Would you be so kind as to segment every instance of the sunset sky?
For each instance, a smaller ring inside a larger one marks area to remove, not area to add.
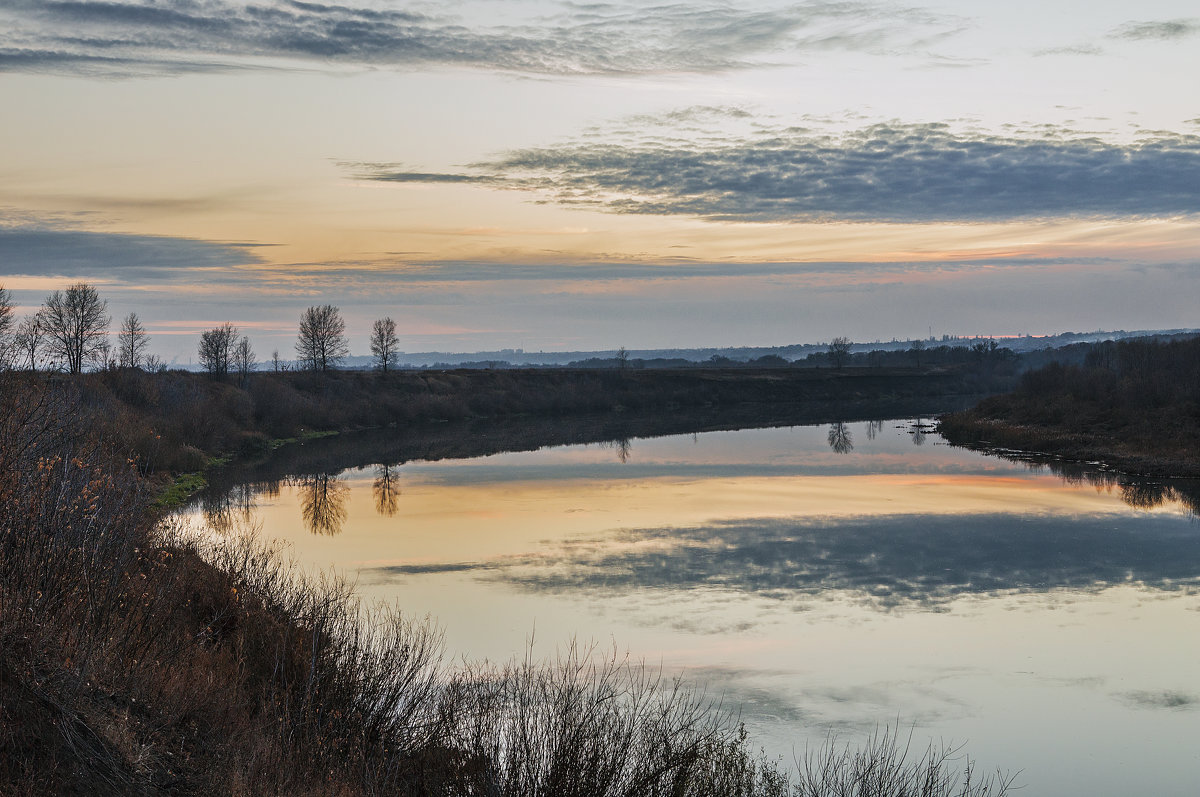
[[[298,314],[310,304],[337,304],[346,317],[354,354],[364,354],[371,320],[391,315],[404,351],[544,350],[788,344],[846,336],[862,341],[933,334],[985,335],[1200,326],[1200,9],[1193,0],[853,2],[647,3],[486,0],[471,2],[144,0],[2,0],[0,15],[0,279],[25,314],[70,281],[94,282],[115,318],[138,311],[160,356],[186,363],[202,329],[230,320],[248,332],[260,357],[291,356]]]

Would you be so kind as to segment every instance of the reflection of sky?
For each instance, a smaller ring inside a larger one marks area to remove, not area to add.
[[[864,601],[879,607],[932,607],[962,595],[1071,589],[1085,591],[1129,582],[1166,591],[1200,587],[1200,528],[1174,516],[1151,516],[1128,522],[1121,517],[1000,514],[914,514],[831,518],[719,522],[703,526],[623,530],[602,538],[570,540],[533,555],[466,564],[456,561],[443,565],[449,572],[476,569],[507,582],[550,594],[591,591],[602,596],[647,589],[677,592],[703,587],[784,599],[798,597]],[[438,572],[434,564],[365,567],[364,576],[399,577]]]
[[[673,668],[685,667],[742,706],[746,720],[774,753],[821,738],[828,727],[853,735],[887,720],[918,724],[916,739],[939,736],[965,741],[984,764],[1024,768],[1030,794],[1176,793],[1193,755],[1180,740],[1200,732],[1200,526],[1175,503],[1144,511],[1126,505],[1117,490],[1065,483],[1054,475],[944,445],[934,434],[915,447],[906,424],[887,422],[871,439],[866,424],[847,424],[854,450],[842,455],[829,449],[828,426],[715,433],[631,441],[625,465],[612,446],[571,446],[469,460],[407,463],[396,468],[395,514],[377,512],[375,468],[344,473],[346,527],[335,537],[312,535],[302,528],[300,486],[285,487],[251,513],[268,534],[290,540],[300,560],[357,573],[360,592],[439,619],[453,653],[502,659],[519,651],[531,635],[543,653],[573,636],[613,643]]]

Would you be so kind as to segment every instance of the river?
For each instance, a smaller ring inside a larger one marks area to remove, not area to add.
[[[680,672],[740,710],[751,737],[771,755],[790,759],[833,735],[855,745],[876,728],[890,725],[920,748],[931,741],[963,746],[982,770],[1016,770],[1025,795],[1196,795],[1200,784],[1200,535],[1193,483],[1147,483],[1084,467],[1065,472],[949,446],[925,419],[909,419],[718,431],[466,456],[420,457],[411,444],[390,450],[382,433],[322,444],[320,455],[260,471],[229,472],[228,483],[189,511],[193,521],[220,533],[247,526],[287,542],[301,567],[336,570],[354,579],[365,598],[388,600],[443,627],[449,656],[472,659],[554,654],[573,639]]]

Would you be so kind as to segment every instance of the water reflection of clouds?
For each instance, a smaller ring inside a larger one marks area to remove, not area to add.
[[[672,527],[622,530],[597,538],[554,542],[538,556],[503,557],[473,565],[458,563],[384,566],[371,570],[379,578],[468,570],[534,592],[621,595],[640,590],[691,591],[699,589],[777,600],[850,600],[883,611],[906,609],[936,610],[962,596],[1049,593],[1062,590],[1093,591],[1117,584],[1135,584],[1158,592],[1200,587],[1200,527],[1176,516],[1151,516],[1124,523],[1118,515],[1099,523],[1094,517],[993,514],[973,516],[969,525],[957,516],[917,515],[720,522],[685,528]]]
[[[904,707],[904,721],[916,725],[932,725],[969,716],[973,710],[971,703],[947,690],[934,687],[920,681],[891,680],[855,685],[810,684],[794,671],[714,666],[689,667],[686,671],[688,678],[720,696],[725,703],[739,706],[741,719],[760,725],[779,724],[793,733],[795,727],[823,728],[829,733],[852,732],[870,732],[878,727],[879,717]]]
[[[1128,704],[1139,708],[1154,709],[1163,709],[1176,711],[1200,709],[1200,695],[1170,690],[1161,691],[1131,691],[1119,693],[1118,697]]]

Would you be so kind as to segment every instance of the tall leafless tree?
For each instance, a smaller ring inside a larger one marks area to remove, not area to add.
[[[0,368],[9,368],[15,360],[16,350],[15,332],[16,324],[13,305],[10,292],[0,284]]]
[[[398,351],[398,339],[396,333],[396,325],[393,319],[389,317],[385,317],[374,322],[370,342],[370,347],[374,360],[376,368],[385,373],[391,369],[395,362]]]
[[[146,349],[149,343],[149,336],[136,313],[130,312],[123,321],[121,329],[118,335],[118,365],[123,368],[141,368],[146,362]]]
[[[349,353],[349,348],[345,333],[345,324],[337,307],[331,305],[311,306],[302,314],[296,350],[302,364],[310,370],[324,372],[336,367]]]
[[[39,357],[42,351],[45,334],[44,314],[40,311],[23,318],[17,327],[14,336],[14,346],[17,358],[31,371],[36,371]]]
[[[830,342],[828,352],[830,359],[837,369],[841,369],[849,357],[853,345],[849,338],[844,336],[836,337]]]
[[[233,360],[238,333],[238,328],[231,323],[227,322],[220,326],[203,332],[201,336],[198,353],[201,364],[208,373],[218,377],[224,377],[229,373]]]
[[[71,285],[65,291],[55,290],[47,299],[42,311],[44,315],[46,348],[52,359],[64,367],[70,374],[80,374],[86,365],[96,362],[105,355],[107,340],[107,328],[111,318],[106,314],[107,303],[101,299],[93,286],[82,282]]]
[[[255,355],[248,336],[243,336],[238,340],[233,352],[233,363],[243,384],[247,379],[249,374],[256,366]]]

